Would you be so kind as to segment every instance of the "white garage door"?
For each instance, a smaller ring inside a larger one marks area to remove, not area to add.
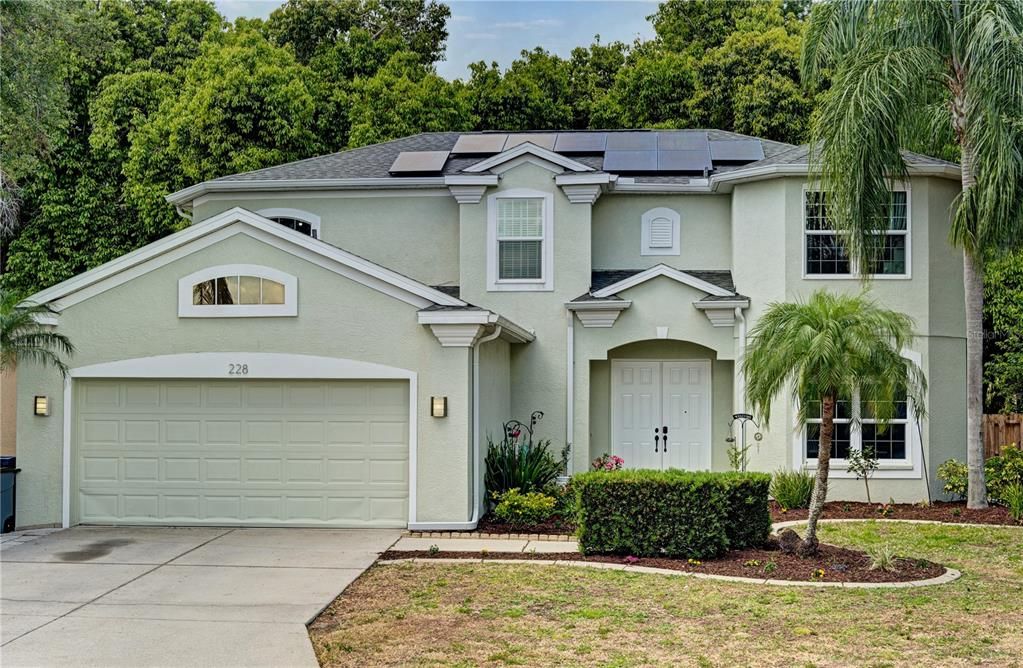
[[[74,434],[75,515],[80,523],[347,526],[406,526],[408,501],[408,384],[403,381],[272,381],[86,380],[76,383],[77,411]]]

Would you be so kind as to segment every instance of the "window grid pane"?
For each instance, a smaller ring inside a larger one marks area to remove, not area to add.
[[[499,279],[504,280],[513,280],[542,279],[542,241],[526,240],[528,241],[498,241]]]
[[[524,199],[498,199],[498,238],[543,238],[543,199],[536,198]]]
[[[267,305],[280,305],[285,303],[285,290],[283,284],[269,279],[261,279],[262,294],[262,299],[261,303]]]
[[[271,217],[270,219],[279,224],[288,228],[299,232],[308,236],[313,236],[313,229],[311,224],[305,221],[290,217]]]
[[[285,301],[285,289],[283,283],[255,276],[225,276],[200,282],[192,286],[193,305],[283,305]]]
[[[847,422],[841,423],[836,422],[833,429],[831,453],[831,458],[842,459],[847,459],[850,451],[851,443],[851,424]],[[820,449],[820,423],[809,423],[806,426],[805,449],[806,459],[817,459]]]
[[[806,270],[808,274],[820,274],[829,275],[850,273],[850,263],[847,250],[837,234],[814,234],[806,236],[806,257],[807,265]]]
[[[906,459],[906,435],[907,423],[889,423],[883,434],[876,423],[863,422],[862,427],[862,446],[864,450],[873,449],[876,458],[880,460],[892,459],[901,460]]]

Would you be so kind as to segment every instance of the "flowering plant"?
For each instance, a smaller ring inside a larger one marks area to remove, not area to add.
[[[609,455],[606,453],[593,460],[592,467],[595,470],[613,471],[622,469],[624,462],[622,458],[616,455]]]

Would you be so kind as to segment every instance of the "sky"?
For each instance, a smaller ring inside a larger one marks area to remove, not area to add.
[[[645,18],[656,10],[657,0],[560,0],[556,1],[500,0],[447,0],[453,14],[449,21],[446,59],[437,64],[438,72],[447,79],[468,78],[468,64],[479,60],[496,61],[504,69],[519,55],[521,50],[541,46],[558,55],[567,57],[575,46],[588,46],[599,33],[603,43],[618,41],[629,43],[637,38],[648,39],[653,36],[653,28]],[[229,21],[241,16],[252,18],[266,18],[280,4],[280,0],[214,0],[218,9]]]

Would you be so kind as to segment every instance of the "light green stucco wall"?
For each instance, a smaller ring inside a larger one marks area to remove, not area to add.
[[[234,195],[230,197],[209,196],[193,208],[193,221],[198,222],[237,206],[256,212],[266,208],[292,208],[306,211],[321,217],[320,238],[329,243],[430,285],[457,285],[459,258],[458,205],[446,190],[430,190],[428,194],[398,191],[377,193],[373,196],[359,196],[323,193],[290,194],[286,193]]]
[[[238,234],[145,274],[62,311],[59,330],[71,338],[78,350],[71,367],[157,355],[198,352],[274,352],[318,355],[377,363],[418,372],[418,521],[467,521],[470,503],[469,453],[470,349],[441,347],[428,329],[417,324],[416,307],[380,293],[244,234]],[[33,394],[49,395],[53,404],[51,417],[18,421],[19,454],[18,525],[50,525],[61,521],[61,479],[63,414],[61,378],[53,373],[28,364],[19,369],[19,412],[30,415]],[[299,315],[295,317],[259,318],[177,318],[177,280],[203,267],[233,262],[265,264],[298,277]],[[429,396],[448,396],[450,417],[439,419],[429,417]],[[244,229],[240,223],[230,229]]]
[[[731,239],[730,217],[731,199],[729,195],[696,195],[682,196],[614,194],[599,198],[593,209],[593,224],[592,259],[594,269],[644,269],[662,263],[672,267],[688,269],[726,269],[730,267]],[[680,213],[680,255],[642,255],[641,219],[644,212],[657,207],[665,207]]]

